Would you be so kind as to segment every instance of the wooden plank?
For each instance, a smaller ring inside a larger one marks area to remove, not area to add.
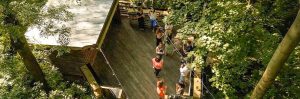
[[[121,1],[123,0],[119,1],[119,3],[131,4],[130,3],[129,1]]]
[[[112,67],[120,80],[120,82],[124,88],[123,90],[128,94],[128,99],[159,99],[156,90],[156,83],[157,79],[154,74],[151,62],[151,60],[155,55],[155,34],[149,29],[142,31],[138,30],[137,26],[137,21],[130,23],[127,18],[122,18],[122,24],[113,24],[114,29],[111,30],[107,37],[103,46],[103,50],[106,55],[108,60],[109,60]],[[179,73],[180,60],[178,56],[174,52],[174,55],[164,56],[164,60],[165,64],[159,76],[165,80],[165,84],[168,88],[167,89],[167,94],[175,94],[175,85],[178,81]]]
[[[201,89],[202,91],[201,86],[201,79],[197,77],[195,77],[194,80],[194,84],[193,88],[194,86],[193,93],[193,99],[200,99],[201,95]]]

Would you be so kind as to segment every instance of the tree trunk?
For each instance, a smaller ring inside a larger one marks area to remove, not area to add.
[[[22,34],[20,34],[16,36],[11,36],[11,42],[13,47],[18,53],[22,58],[22,60],[24,64],[29,72],[33,77],[35,81],[41,81],[39,82],[43,83],[43,88],[46,92],[47,93],[49,92],[50,88],[48,85],[48,84],[45,79],[44,73],[43,73],[41,68],[31,50],[29,47],[28,43],[24,35]]]
[[[35,81],[41,81],[39,82],[43,83],[43,88],[46,92],[47,94],[50,90],[50,87],[49,87],[47,82],[46,82],[44,74],[34,55],[33,54],[30,49],[27,41],[24,35],[27,29],[27,26],[22,26],[17,18],[16,14],[11,11],[11,9],[9,6],[9,5],[11,1],[8,0],[4,2],[5,7],[4,12],[5,16],[4,18],[4,22],[3,22],[10,35],[11,45],[18,53],[20,55],[25,66],[29,72],[33,77]]]
[[[297,16],[289,30],[280,44],[276,50],[267,66],[267,67],[262,77],[256,86],[251,96],[251,99],[255,99],[259,98],[259,99],[263,98],[263,97],[267,90],[271,85],[274,81],[280,70],[284,65],[292,51],[293,51],[298,44],[300,40],[300,9]]]

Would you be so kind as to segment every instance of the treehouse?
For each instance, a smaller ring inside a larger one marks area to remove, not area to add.
[[[66,9],[74,14],[73,20],[65,22],[70,28],[70,33],[67,37],[67,42],[65,46],[69,47],[71,49],[70,53],[64,55],[60,57],[56,57],[58,53],[54,52],[49,56],[51,61],[55,66],[59,68],[65,79],[73,81],[78,80],[86,79],[89,83],[94,91],[96,96],[102,96],[120,98],[124,98],[122,94],[122,89],[114,83],[116,82],[113,76],[106,76],[105,73],[111,69],[107,68],[103,68],[107,66],[105,66],[102,55],[98,53],[102,45],[106,35],[109,31],[112,21],[116,22],[118,16],[116,12],[117,4],[117,0],[48,0],[47,5],[46,3],[45,8],[53,6],[59,6],[61,3],[70,7]],[[61,46],[61,42],[58,42],[61,38],[60,34],[44,36],[37,26],[33,26],[28,29],[25,35],[29,43],[34,44],[46,45],[53,46]],[[97,63],[93,62],[97,60]],[[59,24],[53,24],[56,25],[61,25]],[[102,86],[100,86],[100,82]]]
[[[71,30],[67,46],[71,48],[71,52],[64,54],[61,56],[57,56],[58,52],[53,52],[49,57],[51,61],[61,72],[66,80],[74,81],[75,80],[87,80],[94,91],[96,96],[111,96],[115,98],[128,98],[139,99],[141,98],[154,99],[158,98],[156,90],[156,82],[157,78],[154,76],[152,67],[151,60],[155,55],[155,36],[149,28],[149,30],[141,31],[137,29],[137,21],[129,18],[134,11],[134,7],[130,7],[128,1],[108,0],[88,0],[68,1],[64,2],[59,0],[49,0],[49,3],[70,3],[69,11],[75,13],[74,20],[69,22],[70,24]],[[166,82],[168,93],[175,93],[175,86],[178,81],[179,73],[180,59],[178,55],[175,54],[164,58],[165,63],[164,70],[160,73]],[[60,46],[60,43],[58,43],[59,35],[54,35],[46,37],[42,37],[39,28],[30,27],[26,34],[28,41],[33,44],[38,44],[54,46]],[[196,86],[197,88],[190,87],[186,89],[185,95],[189,95],[198,91],[190,91],[202,87]],[[200,84],[199,79],[195,79],[193,82]],[[167,11],[157,11],[163,14]],[[147,7],[144,12],[150,11]]]

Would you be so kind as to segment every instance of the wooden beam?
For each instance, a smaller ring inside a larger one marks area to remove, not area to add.
[[[114,0],[114,1],[109,12],[104,24],[100,33],[100,35],[97,41],[97,48],[101,48],[101,47],[103,43],[105,38],[110,26],[112,20],[118,6],[117,7],[119,0]]]
[[[194,84],[193,88],[194,86],[193,91],[194,89],[193,94],[193,99],[200,99],[201,95],[201,89],[202,91],[201,86],[201,79],[199,77],[195,77],[194,80]]]
[[[194,68],[194,77],[194,79],[193,77],[194,81],[193,85],[194,83],[193,88],[193,99],[200,99],[202,96],[202,80],[201,82],[202,78],[201,80],[202,76],[201,73],[202,75],[201,71],[202,72],[200,68],[200,71],[197,72]]]
[[[82,66],[80,68],[85,77],[92,89],[96,98],[97,99],[101,98],[103,96],[101,87],[99,86],[92,73],[86,65]]]

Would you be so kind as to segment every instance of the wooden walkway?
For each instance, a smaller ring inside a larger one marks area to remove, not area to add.
[[[109,33],[108,32],[104,43],[103,50],[111,64],[117,75],[124,87],[124,92],[125,90],[129,97],[129,99],[157,99],[156,86],[156,78],[153,71],[152,66],[151,60],[155,55],[155,35],[150,30],[141,31],[137,29],[136,21],[133,22],[134,25],[130,25],[129,20],[124,18],[121,23],[117,24],[113,24]],[[179,74],[179,57],[175,54],[171,56],[164,56],[164,60],[165,64],[163,69],[161,73],[162,78],[166,81],[167,89],[167,94],[175,94],[175,85],[178,80]]]

